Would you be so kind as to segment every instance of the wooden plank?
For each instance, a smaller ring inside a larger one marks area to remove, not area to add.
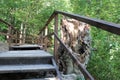
[[[22,80],[60,80],[55,77],[52,78],[45,78],[33,79],[19,79]]]
[[[0,31],[0,35],[8,36],[13,37],[14,37],[14,36],[7,33],[1,32]]]
[[[86,68],[83,67],[83,66],[73,53],[73,52],[68,49],[66,45],[62,42],[56,34],[55,32],[54,34],[55,36],[60,43],[68,52],[67,54],[72,58],[73,62],[77,64],[81,71],[85,77],[85,78],[89,78],[90,80],[94,80],[94,79],[91,75],[86,69]]]
[[[52,20],[55,16],[57,14],[52,14],[44,26],[40,31],[39,34],[41,34],[44,30],[47,26],[48,28],[48,25]]]
[[[57,65],[54,59],[52,57],[52,62],[55,67],[57,75],[57,77],[60,79],[58,80],[62,80],[62,77],[60,73]]]
[[[42,50],[26,50],[24,51],[9,51],[0,53],[0,58],[2,58],[0,59],[5,58],[3,59],[8,58],[6,59],[11,58],[33,58],[37,57],[35,58],[40,57],[54,57],[52,55],[47,52],[46,52]]]
[[[55,11],[54,14],[58,13],[69,17],[75,19],[89,24],[98,28],[100,28],[104,30],[108,31],[112,33],[120,35],[120,24],[116,24],[111,22],[109,22],[102,20],[90,18],[84,16],[76,15],[78,14],[73,14],[65,12],[59,11]]]
[[[6,33],[0,32],[0,35],[8,36],[8,34]]]
[[[26,44],[17,46],[12,46],[10,47],[19,48],[31,48],[35,47],[36,47],[36,48],[41,46],[39,45],[33,45]]]
[[[55,72],[55,67],[53,65],[47,64],[41,65],[43,64],[36,64],[38,65],[34,64],[32,65],[0,65],[0,73],[11,73],[24,72],[33,72],[46,71],[50,71],[54,70]]]
[[[45,25],[40,31],[39,34],[43,32],[41,31],[45,31],[44,30],[52,20],[55,16],[55,15],[60,14],[64,15],[77,20],[87,23],[98,28],[100,28],[107,31],[112,32],[112,33],[120,35],[120,24],[116,24],[111,22],[109,22],[102,20],[90,18],[83,16],[81,16],[77,14],[73,14],[65,12],[59,11],[54,11],[53,13],[48,20]]]
[[[54,36],[54,54],[55,60],[57,63],[58,57],[57,51],[59,50],[57,50],[58,46],[57,40]],[[54,28],[54,32],[55,30],[56,35],[58,35],[58,15],[55,16],[55,21],[54,26],[55,24]]]

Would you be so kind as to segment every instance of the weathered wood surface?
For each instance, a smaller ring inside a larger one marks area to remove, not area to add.
[[[116,34],[120,35],[120,24],[116,24],[111,22],[108,22],[103,20],[95,19],[83,16],[77,14],[73,14],[65,12],[60,11],[56,11],[51,15],[56,14],[61,14],[68,17],[78,20],[84,22],[88,24],[96,27],[110,32]]]
[[[34,50],[39,49],[43,49],[43,46],[39,45],[31,45],[27,44],[25,45],[13,46],[10,47],[10,50]]]
[[[52,78],[48,78],[36,79],[20,79],[23,80],[60,80],[55,77]]]
[[[39,45],[33,45],[28,44],[24,45],[14,46],[11,47],[20,48],[28,48],[31,47],[29,48],[34,47],[39,47]]]
[[[42,50],[28,50],[24,51],[9,51],[0,53],[0,57],[1,59],[4,58],[4,59],[7,58],[24,58],[22,57],[27,58],[33,58],[37,57],[35,58],[40,57],[54,57],[52,55],[47,52],[46,52]]]
[[[55,67],[53,65],[49,64],[43,64],[45,65],[40,64],[36,64],[32,65],[33,64],[29,65],[0,65],[0,73],[11,73],[24,72],[34,72],[45,71],[49,70],[47,71],[54,70],[55,70]]]

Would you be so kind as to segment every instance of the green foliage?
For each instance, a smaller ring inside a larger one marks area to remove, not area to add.
[[[5,36],[0,35],[0,41],[4,42],[5,40]]]
[[[119,57],[120,47],[119,43],[120,45],[120,37],[117,35],[112,34],[102,30],[95,28],[93,28],[92,33],[92,47],[97,49],[97,50],[92,52],[91,57],[91,59],[88,66],[89,71],[91,72],[94,77],[98,80],[109,80],[107,79],[114,80],[119,80],[120,76],[119,77],[120,71],[119,67],[120,62],[119,61],[120,59],[118,59]],[[100,35],[101,34],[103,35]]]
[[[113,34],[102,30],[94,27],[91,27],[92,43],[92,48],[98,49],[96,51],[92,51],[91,58],[91,59],[88,65],[88,69],[92,75],[93,75],[96,80],[119,80],[120,78],[120,68],[119,70],[120,64],[119,66],[120,62],[119,54],[120,52],[120,37],[119,35],[115,35]],[[71,0],[72,5],[74,9],[73,8],[73,12],[79,14],[87,16],[94,18],[105,20],[110,22],[119,23],[120,23],[120,4],[119,6],[120,0]]]
[[[86,16],[90,17],[104,20],[120,24],[120,4],[119,6],[120,0],[0,0],[0,18],[1,18],[15,26],[18,29],[20,29],[21,24],[23,23],[27,29],[27,34],[37,35],[40,29],[42,28],[49,17],[54,10],[58,10],[70,12]],[[120,60],[119,56],[120,58],[119,52],[120,54],[120,36],[116,35],[113,34],[94,27],[92,25],[91,29],[92,39],[92,48],[98,49],[96,50],[98,51],[93,51],[91,55],[91,59],[88,66],[88,69],[93,76],[94,76],[96,80],[119,80],[120,78]],[[6,26],[0,23],[0,30],[4,31],[7,29]],[[52,27],[53,23],[51,23],[49,28],[51,28],[50,32],[54,29],[50,27]],[[2,36],[0,36],[0,40],[5,38]]]

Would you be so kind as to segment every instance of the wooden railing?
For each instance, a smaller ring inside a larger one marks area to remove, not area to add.
[[[22,43],[25,38],[25,41],[23,42],[27,43],[31,43],[29,44],[33,43],[37,43],[35,44],[39,43],[38,39],[39,40],[37,37],[30,35],[25,36],[27,37],[20,37],[21,34],[21,36],[25,35],[22,33],[14,27],[14,26],[7,22],[1,19],[0,18],[0,23],[4,24],[8,27],[6,27],[6,32],[0,31],[0,35],[2,35],[6,36],[8,44],[9,44],[9,46],[16,45],[20,45],[25,43]],[[2,27],[2,26],[1,25],[1,27]],[[11,44],[12,44],[13,45],[11,45]]]
[[[3,35],[7,37],[7,41],[9,45],[9,47],[14,39],[15,44],[17,44],[19,38],[18,35],[19,35],[19,31],[16,29],[9,23],[1,19],[0,18],[0,23],[2,23],[6,25],[7,27],[7,32],[6,33],[1,31],[0,30],[0,35]]]
[[[120,35],[120,24],[117,24],[109,22],[102,20],[95,19],[86,17],[85,16],[81,16],[76,14],[71,14],[66,12],[58,11],[54,11],[53,13],[48,20],[43,28],[42,28],[40,32],[41,34],[42,30],[44,30],[50,22],[55,16],[55,15],[60,14],[64,15],[77,20],[87,23],[98,28],[100,28],[109,32]]]
[[[76,15],[78,14],[73,14],[65,12],[59,11],[54,11],[46,23],[44,27],[40,30],[40,34],[42,34],[43,34],[42,37],[43,36],[47,36],[47,35],[51,36],[49,35],[50,34],[45,35],[43,33],[46,33],[47,28],[50,22],[54,19],[55,19],[54,26],[54,32],[52,33],[50,33],[52,36],[54,33],[54,38],[55,36],[54,41],[54,55],[57,62],[58,57],[57,54],[57,46],[58,48],[57,39],[61,45],[68,51],[70,56],[75,63],[76,63],[83,74],[85,76],[86,80],[94,80],[94,79],[91,75],[86,69],[86,68],[83,67],[79,61],[72,53],[60,39],[59,40],[58,33],[58,14],[59,14],[72,18],[86,23],[96,27],[99,28],[100,28],[109,32],[120,35],[120,24],[117,24],[101,20],[89,18],[84,16]]]

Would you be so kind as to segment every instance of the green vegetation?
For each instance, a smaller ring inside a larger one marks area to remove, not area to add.
[[[65,11],[69,12],[86,16],[93,18],[95,18],[100,19],[120,24],[120,0],[0,0],[0,18],[1,18],[15,26],[19,30],[22,23],[27,29],[27,31],[29,34],[36,35],[43,26],[44,25],[46,21],[54,10],[58,10]],[[92,51],[91,58],[87,68],[90,72],[95,78],[97,80],[119,80],[120,78],[120,36],[102,30],[94,27],[91,28],[92,40],[92,48],[95,48],[96,50],[97,51]],[[0,23],[0,30],[4,31],[5,28],[6,30],[6,26]],[[0,36],[0,40],[6,39],[2,36]]]

